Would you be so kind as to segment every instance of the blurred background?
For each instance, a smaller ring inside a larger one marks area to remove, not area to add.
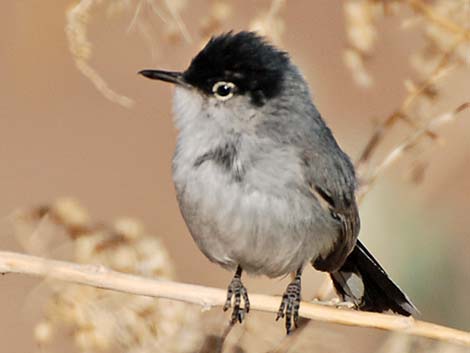
[[[450,112],[469,100],[470,18],[467,1],[384,1],[385,5],[378,1],[201,1],[28,1],[3,1],[0,13],[0,176],[0,249],[35,253],[50,257],[73,259],[73,238],[58,235],[41,250],[25,243],[25,229],[19,237],[12,214],[19,210],[32,210],[41,205],[54,205],[57,199],[71,196],[86,209],[94,223],[111,224],[121,217],[138,219],[149,234],[160,239],[172,269],[164,275],[184,282],[225,288],[233,275],[210,263],[196,248],[179,213],[171,177],[171,162],[176,136],[171,117],[172,87],[139,77],[136,72],[147,67],[182,71],[211,34],[229,30],[258,29],[287,51],[309,81],[316,104],[345,151],[357,162],[378,125],[398,111],[414,121],[413,125],[397,118],[372,156],[362,163],[364,181],[393,149],[433,119]],[[449,123],[420,138],[369,187],[361,203],[362,230],[360,237],[420,309],[421,319],[470,331],[468,296],[470,289],[470,147],[470,111],[464,110]],[[73,328],[49,345],[38,344],[38,323],[50,316],[50,288],[38,279],[9,274],[0,280],[0,341],[6,352],[57,352],[78,338]],[[391,336],[380,331],[313,323],[306,329],[320,352],[392,352],[384,348]],[[251,293],[281,294],[288,279],[247,278],[245,284]],[[262,347],[272,350],[283,337],[283,325],[274,322],[272,315],[255,314],[251,328],[256,333],[255,322],[261,321],[273,340]],[[325,276],[310,269],[304,276],[304,299],[313,297]],[[206,321],[224,323],[228,318],[219,307],[201,315],[196,307],[194,317],[209,317]],[[424,15],[427,7],[456,26],[453,31],[441,24],[437,25]],[[432,82],[403,109],[403,104],[429,78]],[[230,334],[235,341],[247,333],[239,330]],[[47,231],[28,228],[41,239]],[[92,81],[101,81],[101,93]],[[79,345],[69,351],[86,351]],[[455,28],[467,31],[461,37]],[[87,352],[101,351],[93,346]]]

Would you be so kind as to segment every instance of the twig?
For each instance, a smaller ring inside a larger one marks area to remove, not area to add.
[[[225,290],[161,280],[156,280],[112,271],[102,266],[86,265],[54,260],[11,252],[0,251],[0,273],[19,273],[59,280],[127,293],[176,300],[200,305],[206,308],[225,305]],[[326,322],[404,332],[412,335],[424,337],[470,346],[470,333],[438,325],[401,316],[338,309],[302,301],[300,315],[305,318]],[[278,311],[280,297],[257,294],[250,294],[251,309],[274,313]]]
[[[448,75],[450,71],[456,68],[456,65],[449,66],[449,62],[459,45],[464,41],[465,37],[460,34],[454,41],[447,51],[443,53],[434,69],[432,71],[427,79],[411,92],[408,95],[402,103],[401,106],[379,125],[374,133],[366,145],[359,159],[355,165],[359,175],[364,171],[366,163],[370,160],[372,155],[375,151],[380,143],[383,139],[386,132],[390,130],[393,125],[399,120],[401,120],[407,123],[411,126],[416,129],[420,128],[416,122],[408,117],[408,109],[417,98],[426,93],[427,90],[440,79]],[[436,139],[437,135],[427,129],[426,134],[431,138]]]
[[[466,39],[470,39],[470,31],[463,27],[446,17],[441,16],[440,14],[435,11],[432,7],[421,0],[407,0],[408,4],[412,8],[417,12],[421,14],[432,22],[438,25],[442,28],[448,31],[456,34],[463,35]]]
[[[103,94],[106,98],[127,108],[131,108],[135,104],[133,100],[112,90],[104,79],[100,76],[98,72],[89,65],[88,60],[91,54],[91,45],[88,40],[86,30],[91,10],[100,1],[94,0],[82,0],[67,11],[67,22],[65,30],[69,45],[69,47],[79,71],[92,82],[98,91]]]
[[[286,1],[287,0],[273,0],[269,9],[267,16],[269,19],[269,21],[272,21],[274,17],[278,15],[281,9],[284,5]]]
[[[443,54],[439,62],[427,80],[418,87],[405,98],[400,108],[387,117],[378,127],[367,143],[356,164],[356,168],[360,174],[364,171],[366,163],[370,160],[372,155],[375,151],[380,143],[383,139],[386,132],[390,130],[397,121],[401,120],[407,123],[417,130],[419,127],[416,122],[409,118],[406,112],[412,102],[424,93],[437,81],[448,74],[455,66],[448,67],[447,65],[451,55],[455,50],[457,46],[462,40],[460,37],[452,46],[450,50]],[[426,129],[425,134],[432,138],[436,139],[438,135]]]
[[[191,35],[181,17],[178,10],[175,6],[175,3],[168,0],[164,0],[165,4],[171,15],[177,27],[181,33],[181,34],[188,44],[193,42]]]
[[[466,102],[457,107],[455,110],[443,114],[433,119],[424,127],[416,132],[396,147],[389,153],[366,180],[357,193],[357,200],[360,202],[366,193],[381,174],[388,168],[401,156],[412,147],[416,145],[419,140],[429,131],[447,123],[454,121],[459,113],[470,108],[470,102]]]

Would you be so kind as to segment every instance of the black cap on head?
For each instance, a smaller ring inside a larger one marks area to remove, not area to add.
[[[183,74],[184,81],[208,94],[212,94],[212,86],[219,81],[226,81],[235,83],[240,94],[249,94],[253,103],[257,105],[263,105],[266,99],[272,98],[280,92],[285,70],[288,70],[289,60],[287,53],[281,51],[270,44],[263,38],[252,32],[243,31],[236,33],[230,32],[211,38],[204,48],[195,56],[189,67]]]

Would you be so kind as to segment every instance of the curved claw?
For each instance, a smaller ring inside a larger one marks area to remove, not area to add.
[[[244,319],[246,313],[248,313],[250,309],[250,304],[247,291],[242,282],[241,281],[241,269],[239,272],[238,270],[228,287],[227,292],[227,298],[223,308],[224,311],[227,311],[231,306],[233,297],[233,309],[230,323],[234,325],[237,321],[242,323]],[[243,299],[244,305],[243,307],[240,306]]]
[[[299,312],[301,297],[301,285],[300,274],[298,273],[294,280],[289,284],[286,290],[283,295],[281,303],[276,317],[276,321],[280,319],[285,317],[285,325],[288,336],[292,331],[292,320],[296,329],[298,326]]]

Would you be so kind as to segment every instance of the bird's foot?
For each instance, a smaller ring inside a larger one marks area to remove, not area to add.
[[[247,291],[245,287],[241,281],[241,269],[239,266],[236,273],[228,287],[227,292],[227,298],[223,310],[226,311],[231,307],[232,301],[232,296],[234,299],[233,309],[230,323],[234,325],[238,320],[241,324],[246,313],[248,313],[250,308],[250,304]],[[241,302],[243,298],[244,303],[244,307],[241,307]]]
[[[301,298],[301,274],[299,270],[295,278],[288,286],[282,297],[282,301],[277,314],[276,321],[285,316],[285,325],[288,336],[292,331],[292,320],[296,329],[298,327],[299,311],[300,304]]]

